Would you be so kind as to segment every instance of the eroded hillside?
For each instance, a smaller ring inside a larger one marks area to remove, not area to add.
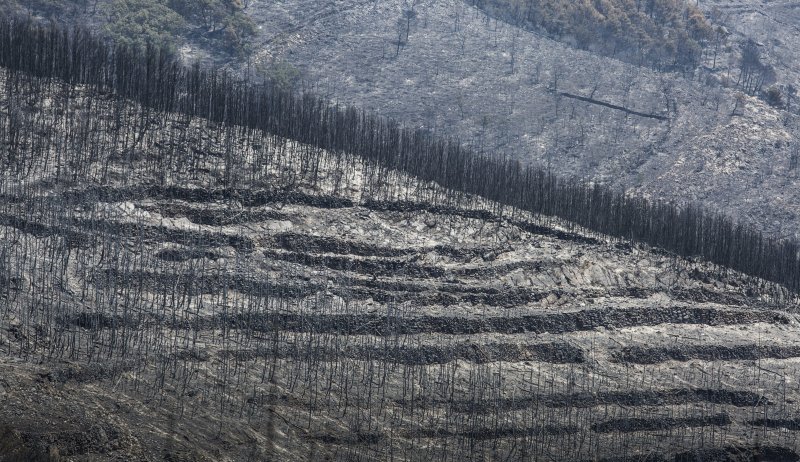
[[[588,232],[552,217],[534,215],[425,182],[341,151],[332,152],[258,130],[140,106],[111,93],[98,93],[54,79],[4,72],[2,109],[4,153],[0,186],[0,447],[6,460],[601,460],[750,460],[754,458],[797,460],[797,376],[800,356],[795,299],[778,286],[719,267]]]

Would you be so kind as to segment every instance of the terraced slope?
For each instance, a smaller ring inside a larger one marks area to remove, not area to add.
[[[2,76],[18,90],[0,104],[3,128],[15,120],[28,130],[0,132],[17,147],[15,158],[3,158],[0,195],[0,460],[798,460],[798,371],[800,352],[795,300],[780,288],[730,271],[594,235],[547,217],[533,216],[376,168],[344,153],[331,153],[254,130],[219,125],[183,115],[153,113],[130,103],[51,81]]]

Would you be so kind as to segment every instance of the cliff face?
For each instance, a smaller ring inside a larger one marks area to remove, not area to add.
[[[392,172],[381,171],[346,153],[332,153],[258,131],[175,114],[153,112],[119,99],[16,75],[0,115],[8,123],[14,110],[26,122],[15,160],[4,159],[0,245],[0,460],[450,460],[477,459],[634,460],[762,458],[797,460],[798,345],[796,303],[777,287],[736,273],[583,232],[568,223],[512,210]]]

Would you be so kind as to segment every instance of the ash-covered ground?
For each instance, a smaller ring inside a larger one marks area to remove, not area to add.
[[[796,300],[779,287],[721,268],[598,235],[548,217],[534,216],[377,168],[345,153],[332,153],[250,129],[221,125],[183,115],[153,112],[126,101],[31,78],[3,75],[3,85],[16,85],[0,104],[0,126],[23,128],[2,131],[4,143],[17,143],[16,157],[3,159],[0,198],[0,458],[5,460],[798,460],[800,346]]]

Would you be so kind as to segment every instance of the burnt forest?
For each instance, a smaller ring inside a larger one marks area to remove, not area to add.
[[[590,175],[573,175],[549,147],[546,162],[514,146],[493,150],[491,126],[506,122],[486,118],[480,138],[463,137],[466,124],[443,130],[374,106],[346,92],[339,99],[318,82],[295,83],[292,64],[282,61],[260,74],[234,63],[260,42],[257,25],[268,13],[255,0],[232,6],[218,18],[185,2],[161,2],[182,21],[210,21],[203,33],[174,33],[202,43],[206,54],[226,46],[230,56],[189,60],[181,43],[128,33],[119,14],[112,28],[90,20],[66,24],[11,3],[0,14],[0,462],[45,461],[800,461],[800,239],[781,232],[779,206],[763,208],[765,225],[752,212],[776,190],[741,184],[756,199],[718,206],[724,191],[710,180],[705,195],[688,194],[695,182],[663,194]],[[627,28],[612,29],[584,10],[590,2],[497,1],[463,2],[459,28],[477,18],[569,47],[569,51],[694,82],[712,52],[726,56],[718,16],[694,6],[671,19],[633,1],[593,2],[629,12],[627,26],[649,32],[636,42]],[[664,140],[682,129],[673,83],[664,111],[598,92],[571,89],[568,70],[548,73],[548,102],[526,108],[545,131],[566,129],[608,112],[620,115],[620,136],[670,125]],[[759,48],[732,107],[717,108],[733,121],[780,112],[786,131],[796,122],[787,87],[769,83],[790,72],[769,74]],[[435,9],[407,3],[383,57],[409,54]],[[102,10],[106,2],[76,2],[76,15]],[[273,4],[276,19],[298,1]],[[525,62],[514,54],[508,76]],[[792,151],[793,134],[776,149]],[[318,28],[332,13],[307,23]],[[727,175],[747,175],[744,166]],[[655,40],[666,33],[675,43]]]

